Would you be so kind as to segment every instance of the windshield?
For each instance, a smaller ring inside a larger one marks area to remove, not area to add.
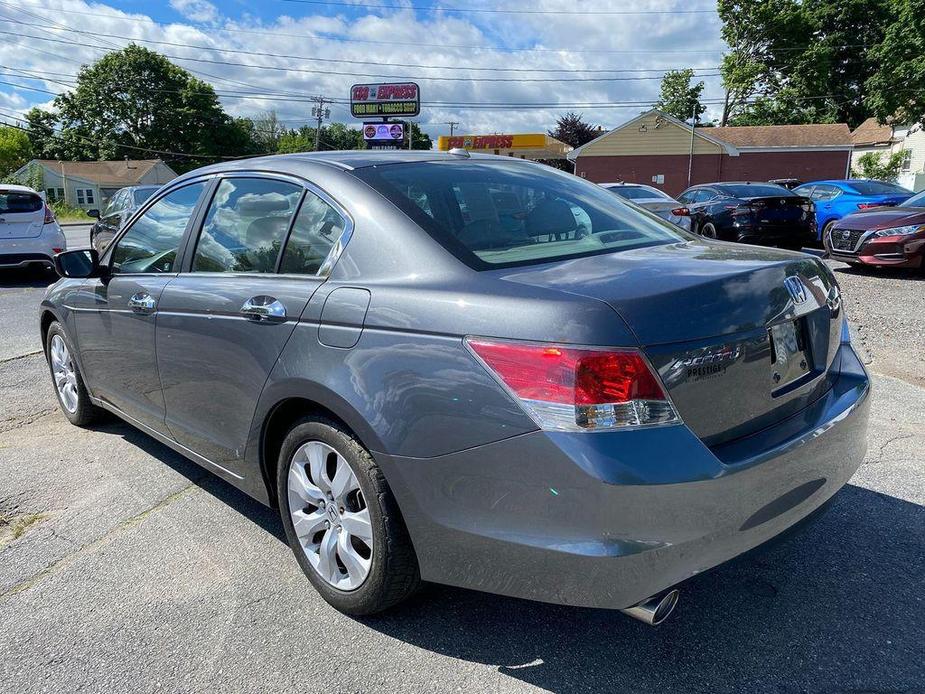
[[[42,199],[36,194],[27,192],[5,191],[0,190],[0,214],[32,213],[41,210],[43,207]]]
[[[631,207],[600,186],[544,166],[505,161],[500,159],[496,161],[452,161],[400,164],[360,169],[353,173],[396,205],[453,254],[474,268],[481,269],[536,263],[687,240],[687,236],[677,227]]]
[[[650,189],[637,186],[612,186],[607,189],[626,199],[634,200],[649,199],[659,199],[672,200],[669,196],[662,192],[656,189]]]
[[[789,196],[796,195],[792,191],[775,184],[726,184],[716,187],[723,193],[730,196],[738,198],[770,197]]]
[[[919,193],[899,204],[899,206],[908,207],[925,207],[925,190]]]
[[[853,180],[848,182],[849,187],[861,195],[891,195],[904,194],[909,195],[913,192],[896,184],[881,181],[863,180]]]
[[[133,193],[134,202],[136,207],[141,205],[153,195],[159,188],[148,188],[136,189]]]

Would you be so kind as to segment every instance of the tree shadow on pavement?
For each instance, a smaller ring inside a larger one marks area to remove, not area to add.
[[[868,277],[874,281],[888,279],[907,281],[925,281],[925,273],[922,269],[912,268],[900,268],[882,267],[878,268],[865,266],[845,265],[847,266],[837,267],[832,270],[836,273],[851,275]]]
[[[164,464],[183,476],[226,505],[236,510],[243,516],[282,542],[286,542],[285,533],[276,510],[267,507],[192,461],[169,448],[150,436],[112,415],[106,415],[106,419],[92,428],[96,431],[119,435],[128,442],[142,450],[154,459],[153,464]]]
[[[27,268],[19,268],[0,271],[0,291],[11,289],[38,288],[45,288],[56,282],[59,278],[55,271],[49,268],[41,267],[31,267]]]
[[[415,646],[455,658],[497,666],[500,673],[550,691],[689,692],[921,692],[925,686],[925,597],[925,507],[849,485],[837,496],[830,511],[809,528],[766,551],[742,557],[683,584],[678,610],[661,627],[653,628],[612,611],[560,607],[441,587],[432,587],[410,603],[380,617],[361,620],[370,627]]]

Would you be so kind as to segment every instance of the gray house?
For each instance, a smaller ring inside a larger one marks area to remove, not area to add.
[[[34,159],[16,172],[16,176],[24,176],[33,165],[41,168],[43,180],[43,189],[49,201],[64,200],[71,205],[84,209],[102,209],[115,192],[124,187],[138,185],[163,185],[178,175],[161,160],[71,161],[45,160]]]

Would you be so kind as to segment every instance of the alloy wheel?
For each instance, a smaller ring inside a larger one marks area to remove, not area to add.
[[[56,334],[52,336],[49,351],[54,382],[62,405],[71,414],[76,412],[78,405],[77,379],[75,367],[67,346],[62,337]]]
[[[291,460],[288,473],[288,498],[290,514],[294,530],[305,556],[318,575],[334,588],[347,591],[354,590],[362,585],[370,572],[373,548],[372,528],[369,510],[355,474],[343,456],[331,446],[321,441],[308,441],[298,448]]]

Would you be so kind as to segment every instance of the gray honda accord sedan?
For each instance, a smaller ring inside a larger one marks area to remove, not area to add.
[[[71,422],[84,427],[103,410],[113,413],[278,511],[296,559],[318,592],[340,611],[365,615],[395,605],[425,580],[553,603],[619,609],[653,624],[665,618],[676,602],[680,582],[778,536],[823,506],[852,476],[865,454],[870,381],[851,344],[836,280],[824,264],[809,255],[704,240],[624,203],[609,190],[541,165],[488,154],[371,151],[286,155],[202,167],[171,182],[144,204],[100,256],[95,250],[68,251],[55,258],[62,279],[48,290],[40,308],[41,333],[60,407]]]

